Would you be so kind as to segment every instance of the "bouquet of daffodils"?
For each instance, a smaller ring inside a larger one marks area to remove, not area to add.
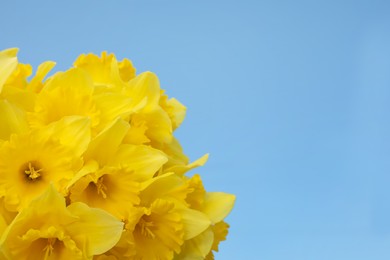
[[[235,199],[234,195],[218,192],[209,192],[205,190],[199,175],[186,176],[188,171],[204,164],[207,160],[207,155],[191,163],[173,134],[185,117],[186,108],[174,98],[169,99],[160,87],[157,76],[150,72],[138,74],[129,59],[118,61],[114,55],[103,52],[101,56],[90,54],[79,56],[74,63],[74,67],[45,78],[56,63],[49,61],[42,63],[33,75],[31,65],[19,63],[17,59],[17,49],[8,49],[0,52],[0,259],[100,259],[142,259],[147,260],[162,259],[214,259],[213,251],[217,251],[220,241],[225,240],[229,225],[223,221],[231,210]]]

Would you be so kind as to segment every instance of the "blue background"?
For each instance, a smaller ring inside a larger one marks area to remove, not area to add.
[[[178,99],[188,107],[187,119],[177,133],[187,153],[194,160],[208,151],[211,155],[208,165],[196,171],[201,173],[208,191],[227,191],[237,195],[236,206],[227,220],[232,225],[228,240],[222,244],[216,259],[304,260],[319,259],[329,260],[390,259],[390,123],[389,119],[390,99],[390,2],[377,0],[351,1],[175,1],[162,0],[154,1],[3,1],[1,5],[0,26],[0,48],[20,47],[19,59],[34,66],[46,60],[57,61],[56,70],[66,70],[80,53],[108,51],[113,52],[121,59],[127,57],[132,60],[139,72],[150,70],[158,74],[163,87],[169,95]]]

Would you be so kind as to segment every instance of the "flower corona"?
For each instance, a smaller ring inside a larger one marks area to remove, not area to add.
[[[219,243],[226,239],[229,226],[224,220],[234,206],[235,196],[227,193],[206,191],[198,174],[187,175],[188,171],[205,164],[208,158],[208,154],[190,163],[174,133],[184,119],[187,108],[174,98],[169,98],[161,88],[157,76],[150,72],[137,74],[130,59],[118,61],[114,55],[104,52],[99,56],[92,54],[80,55],[69,70],[48,75],[56,63],[49,61],[42,63],[33,75],[31,65],[19,63],[16,48],[0,51],[0,259],[132,259],[147,260],[214,259],[213,252],[218,251]]]

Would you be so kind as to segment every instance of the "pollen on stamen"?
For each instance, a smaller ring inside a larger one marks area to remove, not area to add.
[[[38,163],[35,161],[30,161],[22,166],[21,169],[22,172],[26,178],[30,181],[36,181],[41,178],[42,171],[43,171],[42,167],[40,167],[39,163]]]
[[[45,253],[45,259],[46,259],[52,254],[54,250],[54,246],[57,240],[57,238],[48,238],[47,240],[47,244],[43,250]]]
[[[145,237],[153,239],[155,238],[155,235],[152,230],[154,226],[153,222],[145,220],[144,218],[141,218],[137,226],[139,229],[142,235]]]
[[[107,188],[104,184],[103,181],[103,177],[100,177],[98,180],[97,184],[96,184],[98,192],[98,194],[101,194],[103,198],[107,198],[107,193],[106,195]]]

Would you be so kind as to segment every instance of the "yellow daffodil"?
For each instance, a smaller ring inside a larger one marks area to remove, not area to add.
[[[89,117],[91,121],[91,127],[97,126],[99,122],[98,111],[92,97],[93,89],[92,81],[86,73],[78,69],[72,69],[63,73],[57,73],[48,80],[36,99],[34,111],[30,113],[29,120],[30,125],[34,128],[38,128],[59,120],[67,116],[82,116]]]
[[[91,141],[85,155],[85,160],[94,161],[99,165],[91,172],[80,178],[76,177],[77,180],[72,187],[70,197],[71,201],[82,201],[94,207],[98,207],[104,209],[120,218],[122,217],[123,211],[132,206],[139,204],[140,200],[138,196],[142,181],[151,179],[161,166],[166,162],[166,158],[164,154],[157,150],[146,146],[137,146],[126,144],[120,144],[124,137],[129,126],[122,119],[118,119],[114,124],[103,131]],[[100,147],[105,147],[104,151]]]
[[[134,259],[172,259],[173,253],[176,252],[180,252],[180,247],[183,242],[184,230],[181,220],[181,215],[177,212],[174,211],[174,204],[164,200],[157,200],[152,203],[150,207],[143,210],[143,214],[140,217],[133,231],[135,250],[137,252]]]
[[[139,183],[137,182],[132,174],[124,169],[105,167],[98,171],[83,177],[75,183],[71,190],[70,198],[73,203],[79,201],[84,202],[93,207],[99,208],[103,209],[120,218],[123,216],[123,211],[131,206],[139,204],[140,200],[138,196],[139,190]]]
[[[90,132],[89,127],[90,123],[89,119],[80,117],[69,117],[41,129],[33,130],[29,132],[16,135],[12,135],[10,141],[5,142],[0,149],[0,189],[6,190],[5,199],[6,206],[13,211],[19,210],[28,206],[29,202],[44,191],[52,182],[57,189],[64,193],[67,182],[71,180],[75,174],[81,167],[83,162],[80,157],[87,147],[89,140]]]
[[[155,201],[163,199],[174,203],[174,211],[179,213],[181,216],[183,225],[184,233],[183,239],[186,240],[192,239],[204,231],[209,227],[211,222],[206,214],[197,210],[189,208],[185,199],[193,190],[181,177],[172,173],[156,177],[145,183],[141,193],[140,191],[141,205],[152,205]]]
[[[174,210],[174,203],[162,199],[154,201],[149,207],[141,207],[128,210],[127,214],[124,219],[125,227],[121,239],[115,247],[106,254],[115,256],[119,259],[158,259],[167,260],[172,259],[175,252],[179,253],[183,242],[184,230],[181,215]]]
[[[114,89],[121,88],[123,83],[127,82],[135,77],[135,73],[136,71],[132,64],[130,60],[126,59],[118,62],[114,54],[109,54],[106,52],[102,52],[101,57],[93,54],[80,55],[74,63],[75,68],[80,68],[84,70],[92,77],[94,84],[97,88],[101,88]]]
[[[206,215],[210,222],[210,224],[207,229],[197,236],[185,242],[183,246],[183,251],[174,258],[176,259],[186,259],[190,256],[193,259],[214,259],[213,251],[218,252],[218,246],[221,241],[225,240],[228,232],[229,225],[223,221],[223,220],[231,210],[235,201],[235,196],[233,195],[220,192],[206,192],[199,175],[195,175],[190,179],[188,180],[188,184],[192,191],[187,195],[186,200],[189,204],[191,208],[198,210]]]
[[[232,209],[234,205],[235,199],[234,195],[221,192],[206,192],[201,181],[200,176],[196,174],[190,179],[188,181],[189,186],[192,190],[185,199],[190,204],[191,208],[196,209],[206,214],[209,218],[213,224],[217,223],[221,221],[229,214]]]
[[[108,250],[116,244],[120,237],[122,232],[123,224],[115,218],[102,210],[90,208],[86,205],[82,203],[76,203],[66,206],[65,201],[61,194],[57,192],[53,186],[49,186],[43,194],[32,201],[28,208],[23,209],[6,229],[1,238],[0,244],[1,252],[9,259],[89,259]]]
[[[152,141],[159,143],[167,143],[171,141],[172,137],[172,130],[173,132],[171,121],[168,115],[159,104],[160,96],[160,85],[157,76],[150,72],[146,72],[139,75],[130,81],[128,83],[124,90],[124,94],[132,98],[135,106],[139,108],[133,112],[129,117],[129,121],[131,126],[130,131],[124,141],[135,144],[140,144]]]

